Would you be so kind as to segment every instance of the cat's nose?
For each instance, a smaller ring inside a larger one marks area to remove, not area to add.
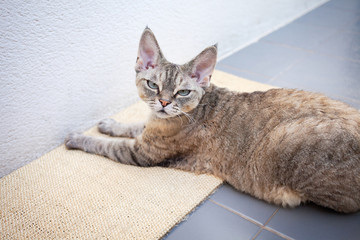
[[[163,107],[165,107],[171,103],[169,100],[161,99],[159,99],[160,102]]]

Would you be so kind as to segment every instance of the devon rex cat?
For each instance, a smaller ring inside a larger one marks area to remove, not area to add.
[[[66,139],[66,146],[70,149],[78,149],[105,156],[121,163],[145,167],[160,166],[175,168],[198,173],[207,173],[220,177],[239,190],[275,204],[293,207],[308,201],[342,212],[354,212],[360,210],[360,112],[340,102],[332,100],[322,95],[302,91],[283,89],[275,89],[264,92],[243,93],[233,92],[209,83],[216,63],[217,47],[213,46],[207,48],[191,61],[183,65],[179,65],[168,62],[164,57],[152,31],[146,27],[141,37],[136,64],[136,83],[140,98],[147,103],[153,112],[146,123],[122,124],[110,119],[103,120],[98,126],[100,132],[116,137],[125,137],[112,139],[86,136],[78,133],[72,134]]]

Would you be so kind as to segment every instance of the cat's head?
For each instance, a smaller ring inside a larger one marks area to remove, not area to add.
[[[210,84],[210,79],[216,63],[217,51],[216,45],[207,48],[187,64],[179,65],[168,62],[164,57],[161,51],[157,41],[154,35],[150,29],[146,28],[141,36],[135,68],[136,72],[136,83],[140,98],[147,103],[156,116],[160,118],[165,118],[174,117],[189,112],[197,107],[206,89]]]

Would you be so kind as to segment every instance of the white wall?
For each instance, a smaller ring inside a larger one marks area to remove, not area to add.
[[[224,56],[317,6],[326,0],[238,0],[162,1],[158,0],[134,1],[115,0],[111,1],[85,1],[75,0],[41,1],[5,0],[0,3],[0,177],[5,175],[33,160],[61,144],[68,133],[87,129],[103,118],[110,116],[138,99],[134,83],[135,74],[133,68],[135,62],[139,37],[145,26],[149,25],[157,37],[167,59],[176,63],[184,63],[209,45],[219,42],[219,57]]]

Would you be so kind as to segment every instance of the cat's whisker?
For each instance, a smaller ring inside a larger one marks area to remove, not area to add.
[[[183,121],[181,117],[182,116],[179,116],[177,113],[176,115],[179,119],[180,117],[181,122],[181,127],[183,125]]]
[[[175,116],[180,118],[181,122],[181,127],[183,125],[183,121],[181,117],[180,115],[179,117],[179,108],[177,106],[173,106],[171,113],[172,115],[176,115]]]
[[[187,117],[190,122],[189,116],[186,116],[188,115],[179,108],[180,107],[174,106],[173,109],[177,111],[177,115],[179,116],[181,114],[185,115],[185,117]]]
[[[180,112],[188,119],[190,123],[196,123],[196,120],[187,113],[179,109],[179,113]]]

